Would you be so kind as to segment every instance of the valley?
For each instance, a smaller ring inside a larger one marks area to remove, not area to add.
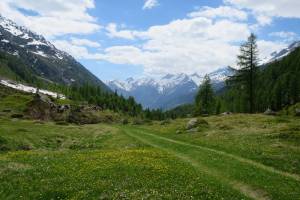
[[[2,0],[0,4],[0,200],[132,200],[180,199],[213,200],[300,200],[300,54],[299,3],[293,0],[268,2],[224,0],[219,2],[205,1],[183,1],[152,0],[117,2],[109,0],[52,1]]]
[[[155,199],[159,198],[176,199],[180,198],[187,199],[261,199],[289,199],[293,200],[299,198],[300,175],[299,122],[297,118],[292,117],[283,119],[278,117],[259,115],[234,115],[203,118],[208,122],[209,126],[199,131],[191,133],[184,131],[188,119],[171,121],[166,125],[156,122],[139,126],[112,124],[82,125],[57,125],[51,122],[42,122],[27,120],[12,120],[2,116],[0,120],[1,137],[0,172],[0,192],[2,199],[15,199],[19,198],[30,199],[104,199],[108,198],[123,199]],[[238,121],[247,121],[247,125],[252,129],[247,129],[243,123],[232,123]],[[175,132],[182,129],[181,133]]]

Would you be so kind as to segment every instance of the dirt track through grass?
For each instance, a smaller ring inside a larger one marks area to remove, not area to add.
[[[189,163],[209,176],[215,177],[219,181],[230,186],[245,195],[253,199],[261,200],[270,199],[299,199],[300,189],[300,180],[299,176],[278,170],[260,163],[224,152],[217,150],[172,139],[153,134],[141,129],[129,128],[124,130],[126,134],[144,143],[167,152],[175,156],[185,162]]]
[[[265,165],[249,159],[244,158],[218,150],[213,149],[198,145],[196,145],[180,141],[164,137],[153,134],[145,133],[146,132],[142,132],[140,133],[145,134],[163,140],[177,144],[184,145],[201,149],[201,150],[213,152],[218,154],[222,155],[238,160],[238,161],[246,163],[262,169],[267,171],[291,178],[297,181],[300,181],[300,176],[296,174],[293,174],[275,169],[275,168],[268,166]]]

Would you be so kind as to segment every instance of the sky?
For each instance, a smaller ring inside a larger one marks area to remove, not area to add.
[[[225,66],[235,66],[240,44],[245,41],[252,31],[258,38],[258,45],[261,59],[285,47],[293,41],[299,40],[300,30],[300,0],[294,0],[162,0],[31,0],[0,0],[0,14],[42,35],[59,49],[66,51],[73,56],[100,79],[105,81],[117,79],[123,80],[129,77],[154,76],[161,76],[169,73],[173,74],[182,73],[190,74],[197,73],[203,75]]]

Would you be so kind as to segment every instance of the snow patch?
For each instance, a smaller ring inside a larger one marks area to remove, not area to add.
[[[21,84],[19,84],[6,80],[1,80],[0,83],[1,84],[14,89],[25,92],[31,93],[35,93],[37,92],[37,88],[32,87]],[[46,90],[40,89],[39,92],[46,95],[50,96],[54,98],[66,99],[66,97],[64,95],[53,92]]]
[[[5,39],[2,39],[1,42],[8,43],[9,43],[9,41]]]
[[[37,55],[44,56],[42,57],[47,57],[48,59],[48,57],[44,52],[40,51],[35,52],[31,51],[33,53]]]
[[[39,45],[49,46],[45,43],[40,41],[34,40],[32,41],[27,43],[27,45],[34,45],[32,46]]]

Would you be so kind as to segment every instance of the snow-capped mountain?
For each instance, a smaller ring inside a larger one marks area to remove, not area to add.
[[[79,63],[71,56],[67,53],[58,49],[42,36],[35,33],[24,27],[18,25],[12,21],[0,15],[0,52],[6,54],[16,56],[13,58],[7,58],[11,60],[13,59],[23,63],[18,69],[12,68],[8,69],[17,75],[21,75],[20,70],[27,71],[31,75],[41,80],[63,84],[71,84],[75,82],[78,84],[89,83],[106,87],[102,82]]]
[[[204,76],[195,73],[190,75],[184,74],[168,74],[164,76],[157,78],[142,78],[136,79],[130,78],[124,81],[115,80],[107,82],[107,84],[112,90],[116,91],[126,97],[131,96],[135,97],[135,99],[145,107],[152,108],[157,108],[168,109],[173,108],[182,104],[188,103],[192,103],[199,86],[202,83]],[[233,75],[233,69],[229,67],[224,67],[226,68],[221,68],[209,74],[215,90],[218,90],[224,86],[224,82],[228,76]]]
[[[274,52],[270,54],[270,55],[265,58],[261,60],[261,65],[266,65],[266,64],[281,60],[283,58],[288,55],[292,52],[297,48],[300,47],[300,41],[296,41],[294,42],[285,48],[278,52]]]

